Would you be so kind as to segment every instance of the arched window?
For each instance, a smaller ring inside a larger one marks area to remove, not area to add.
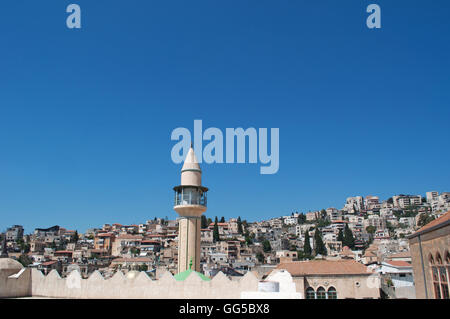
[[[323,287],[319,287],[317,290],[317,299],[326,299],[326,292],[324,288]]]
[[[436,259],[435,260],[435,264],[433,261],[431,269],[435,299],[450,299],[450,295],[448,286],[448,266],[444,264],[441,256],[438,251],[435,255]],[[446,252],[445,256],[445,261],[447,264],[448,256],[448,252]]]
[[[433,254],[429,254],[429,259],[428,257],[429,260],[429,262],[432,266],[434,263],[434,259],[432,255]]]
[[[306,291],[306,299],[315,299],[315,292],[313,288],[312,287],[308,287]]]
[[[444,264],[442,263],[442,259],[440,253],[438,253],[440,252],[436,253],[436,263],[440,265]]]
[[[449,251],[446,251],[445,256],[445,262],[448,266],[450,263],[450,255]]]
[[[327,299],[337,299],[337,292],[335,288],[334,287],[330,287],[328,290],[327,295]]]

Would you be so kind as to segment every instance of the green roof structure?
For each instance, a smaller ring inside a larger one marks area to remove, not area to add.
[[[191,258],[189,265],[189,269],[183,272],[179,273],[174,276],[175,280],[179,281],[183,281],[187,279],[191,273],[195,273],[197,275],[204,281],[210,281],[211,279],[203,274],[192,270],[192,260]]]

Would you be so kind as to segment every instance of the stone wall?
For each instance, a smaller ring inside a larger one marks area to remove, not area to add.
[[[0,270],[0,298],[13,298],[27,296],[31,296],[31,269],[24,268],[21,270]]]
[[[145,272],[130,272],[125,275],[121,272],[117,272],[112,278],[106,279],[96,270],[88,279],[82,279],[78,271],[72,271],[67,278],[61,278],[56,271],[52,271],[46,276],[36,269],[31,269],[32,278],[31,291],[32,296],[37,296],[57,298],[88,298],[111,299],[123,298],[152,299],[240,299],[242,291],[258,291],[258,280],[252,273],[248,273],[238,281],[230,281],[221,271],[210,281],[202,281],[194,272],[184,281],[176,281],[168,271],[158,280],[151,280]]]
[[[433,286],[432,273],[430,262],[430,255],[435,259],[438,252],[445,263],[445,254],[449,251],[450,243],[450,225],[446,226],[411,238],[409,240],[414,276],[416,295],[417,299],[426,299],[428,294],[428,299],[433,299],[435,298]],[[422,246],[422,251],[423,259],[422,261],[420,250],[420,245]]]
[[[353,298],[357,299],[370,298],[376,299],[380,298],[380,281],[378,273],[371,275],[327,275],[315,276],[311,275],[305,276],[293,277],[298,292],[305,293],[308,287],[312,287],[316,292],[319,287],[323,287],[326,291],[331,287],[335,288],[337,292],[337,298],[340,299]]]

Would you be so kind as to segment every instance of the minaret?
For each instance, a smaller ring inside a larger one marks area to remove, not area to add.
[[[206,193],[209,190],[201,185],[202,172],[199,165],[191,144],[183,166],[181,170],[181,185],[174,187],[175,197],[174,209],[180,216],[179,222],[178,243],[178,273],[185,271],[190,269],[190,262],[193,264],[192,270],[200,272],[200,240],[201,216],[207,209],[207,198]]]

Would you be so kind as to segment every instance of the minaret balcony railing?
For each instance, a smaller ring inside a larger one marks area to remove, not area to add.
[[[176,187],[175,190],[175,197],[174,202],[175,206],[186,205],[196,205],[207,206],[207,193],[202,188],[192,187]]]

